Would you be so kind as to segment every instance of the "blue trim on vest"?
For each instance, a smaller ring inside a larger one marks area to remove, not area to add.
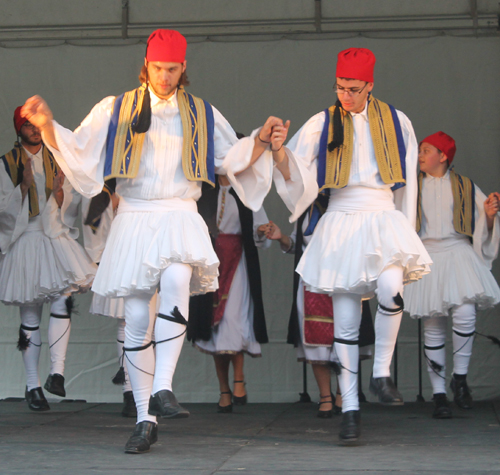
[[[107,139],[106,144],[106,156],[104,170],[104,176],[109,176],[112,171],[113,156],[116,134],[120,112],[120,110],[124,96],[123,94],[117,97],[116,97],[113,108],[113,112],[108,129]]]
[[[326,177],[326,161],[328,142],[328,138],[330,119],[329,109],[328,108],[324,110],[325,118],[324,126],[321,135],[320,139],[318,159],[317,172],[317,179],[318,185],[320,189],[324,186]]]
[[[308,236],[312,235],[321,217],[322,217],[328,206],[330,194],[330,189],[326,189],[320,193],[316,199],[310,207],[308,212],[309,216],[309,222],[307,228],[304,232],[303,236]]]
[[[400,160],[403,177],[406,181],[406,148],[403,137],[401,126],[398,115],[396,110],[393,106],[389,104],[389,108],[390,108],[397,138]],[[395,184],[391,189],[393,191],[406,185],[400,182]]]
[[[206,115],[207,137],[207,164],[206,162],[207,170],[207,174],[208,178],[212,183],[216,183],[215,172],[215,165],[214,161],[215,157],[214,136],[215,121],[211,104],[204,100]]]

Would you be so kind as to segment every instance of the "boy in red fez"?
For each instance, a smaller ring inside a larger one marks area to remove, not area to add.
[[[500,302],[500,290],[490,270],[498,251],[500,228],[497,217],[500,193],[491,193],[487,198],[471,180],[450,169],[456,150],[455,139],[440,131],[422,139],[419,148],[419,202],[417,230],[433,261],[432,272],[406,290],[405,297],[406,309],[413,318],[423,318],[425,341],[424,353],[433,390],[434,418],[443,419],[453,417],[446,393],[445,341],[448,316],[452,318],[453,372],[450,385],[456,405],[463,409],[472,409],[472,398],[466,380],[475,333],[476,308],[489,308]]]
[[[373,372],[370,387],[382,404],[399,405],[404,403],[390,376],[390,365],[403,311],[403,283],[417,280],[429,271],[430,259],[414,229],[417,192],[416,172],[417,164],[417,144],[411,123],[403,113],[373,97],[375,56],[369,49],[351,48],[339,53],[334,90],[337,95],[337,103],[310,118],[285,147],[272,153],[280,165],[274,175],[277,190],[292,213],[291,221],[296,220],[317,197],[319,192],[327,197],[328,208],[319,221],[296,269],[309,291],[327,294],[332,297],[334,320],[334,346],[342,368],[339,380],[342,397],[343,418],[339,437],[342,442],[348,444],[356,442],[360,435],[360,418],[358,394],[358,344],[362,300],[376,294],[379,303],[375,321],[376,340]],[[310,216],[316,216],[313,206]],[[313,225],[307,232],[312,233]]]
[[[21,351],[26,374],[25,396],[29,409],[35,411],[46,411],[50,409],[42,388],[39,370],[39,363],[42,345],[40,325],[44,303],[50,303],[50,316],[48,324],[48,339],[51,365],[48,376],[43,387],[47,391],[60,397],[66,397],[64,372],[71,327],[72,292],[89,290],[95,272],[95,266],[82,248],[75,240],[78,234],[74,224],[79,196],[65,180],[52,155],[42,141],[40,130],[27,119],[22,112],[22,107],[16,107],[13,119],[17,139],[12,150],[0,157],[0,245],[2,255],[0,262],[0,300],[3,304],[18,306],[21,323],[17,347]]]
[[[41,129],[45,140],[69,180],[83,196],[91,197],[101,193],[105,180],[116,178],[116,190],[121,197],[117,216],[113,221],[93,286],[93,291],[106,297],[124,297],[126,323],[124,351],[137,410],[137,424],[125,447],[125,453],[146,453],[158,438],[157,417],[182,418],[189,416],[189,412],[179,404],[172,390],[172,380],[187,328],[190,295],[214,291],[217,287],[218,259],[212,246],[206,224],[198,213],[196,202],[202,193],[202,182],[215,186],[215,174],[226,176],[243,203],[254,211],[259,210],[271,183],[273,168],[271,146],[276,150],[281,147],[286,137],[289,124],[271,116],[262,127],[239,141],[230,125],[218,110],[209,103],[186,92],[186,40],[178,31],[158,29],[150,36],[140,77],[142,86],[119,96],[104,98],[73,133],[53,120],[52,112],[44,100],[37,96],[28,99],[22,110],[27,119]],[[161,289],[158,319],[150,311],[151,299],[157,289]],[[155,337],[155,347],[152,340],[153,330]]]

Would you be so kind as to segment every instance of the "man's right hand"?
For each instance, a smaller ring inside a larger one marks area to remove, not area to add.
[[[21,184],[20,183],[22,196],[23,201],[27,194],[29,189],[34,181],[34,177],[32,167],[32,158],[28,157],[24,166],[23,174],[23,178]]]
[[[31,97],[26,101],[21,110],[21,114],[32,124],[40,129],[43,134],[43,139],[45,143],[58,150],[54,132],[54,127],[52,122],[53,118],[52,112],[45,100],[39,96],[36,95]]]

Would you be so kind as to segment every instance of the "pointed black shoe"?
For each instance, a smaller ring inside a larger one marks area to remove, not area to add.
[[[160,416],[163,418],[186,418],[190,415],[189,411],[182,407],[178,402],[172,391],[168,390],[161,390],[150,397],[148,414],[153,415]]]
[[[148,421],[143,421],[137,424],[132,435],[127,442],[125,446],[125,453],[134,454],[139,454],[147,452],[150,450],[150,446],[157,442],[158,438],[158,427],[156,423]]]
[[[433,395],[433,399],[435,407],[432,417],[438,419],[447,419],[452,418],[452,413],[446,394],[442,393],[438,393]]]
[[[328,410],[320,410],[322,404],[332,404],[332,407],[336,407],[338,406],[334,406],[333,396],[332,394],[324,396],[320,396],[320,399],[330,398],[330,400],[322,401],[319,402],[318,405],[317,417],[320,418],[327,419],[332,418],[333,414],[333,413],[332,409]]]
[[[402,396],[396,387],[394,383],[390,377],[386,377],[374,378],[372,374],[370,380],[370,384],[369,388],[371,393],[379,397],[379,402],[385,405],[402,405],[404,404]]]
[[[28,391],[27,386],[25,392],[25,397],[28,404],[30,410],[41,412],[50,410],[50,407],[45,397],[41,387],[34,388]]]
[[[217,413],[232,413],[233,408],[233,404],[232,401],[229,405],[223,406],[220,405],[220,399],[219,402],[217,405]],[[223,394],[229,394],[232,398],[232,392],[230,391],[224,391],[220,393],[221,397]]]
[[[361,431],[360,428],[360,410],[351,410],[343,413],[341,425],[341,429],[339,434],[339,438],[343,444],[348,444],[353,443],[357,441],[360,436]]]
[[[238,396],[232,395],[232,401],[234,405],[246,405],[248,401],[247,394],[243,395],[245,396]],[[238,383],[242,383],[244,386],[245,388],[246,384],[243,380],[239,380],[241,381],[234,381],[234,384]]]
[[[133,393],[132,391],[127,391],[123,393],[123,402],[124,402],[121,414],[124,417],[137,417],[137,411]]]
[[[66,392],[64,386],[64,377],[60,374],[54,373],[56,374],[49,374],[46,381],[44,388],[49,392],[58,396],[62,397],[66,397]]]
[[[473,405],[473,401],[470,392],[470,390],[467,384],[466,379],[457,379],[453,376],[451,380],[450,387],[454,395],[454,401],[460,408],[465,409],[472,409]]]

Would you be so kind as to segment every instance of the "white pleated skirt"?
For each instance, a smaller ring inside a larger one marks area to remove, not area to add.
[[[159,283],[161,271],[174,262],[189,264],[194,268],[190,284],[190,295],[200,294],[215,290],[218,285],[218,268],[219,262],[212,245],[206,224],[197,211],[196,201],[192,200],[172,199],[147,201],[122,197],[117,215],[113,221],[92,289],[96,293],[106,297],[123,297],[139,293],[154,293]]]
[[[376,288],[378,278],[382,271],[393,264],[401,265],[404,270],[404,283],[416,281],[429,272],[432,261],[416,232],[403,214],[395,209],[391,190],[369,188],[358,186],[332,191],[328,208],[320,220],[306,249],[297,267],[297,271],[302,277],[307,289],[313,292],[332,294],[337,293],[355,293],[363,295],[372,293]]]
[[[124,319],[125,317],[124,306],[124,302],[123,298],[110,298],[104,297],[98,294],[94,293],[89,311],[91,314],[105,316],[113,318]]]
[[[83,248],[73,239],[64,234],[56,238],[50,238],[45,235],[40,226],[25,231],[0,259],[0,299],[4,304],[23,305],[42,302],[51,300],[66,292],[83,292],[89,289],[97,269]]]
[[[409,312],[411,316],[417,318],[427,316],[448,316],[451,308],[464,303],[475,303],[480,308],[489,308],[500,302],[500,289],[491,272],[474,251],[468,239],[464,238],[458,238],[439,241],[434,240],[424,242],[433,260],[432,272],[424,277],[419,281],[406,287],[404,293],[405,311]]]
[[[244,352],[253,357],[261,357],[261,346],[256,340],[253,328],[253,318],[254,308],[253,301],[251,297],[245,256],[244,251],[235,272],[228,296],[224,314],[222,319],[212,332],[211,339],[207,341],[197,340],[194,345],[198,349],[203,352],[214,355],[229,354],[235,354],[239,352]]]

